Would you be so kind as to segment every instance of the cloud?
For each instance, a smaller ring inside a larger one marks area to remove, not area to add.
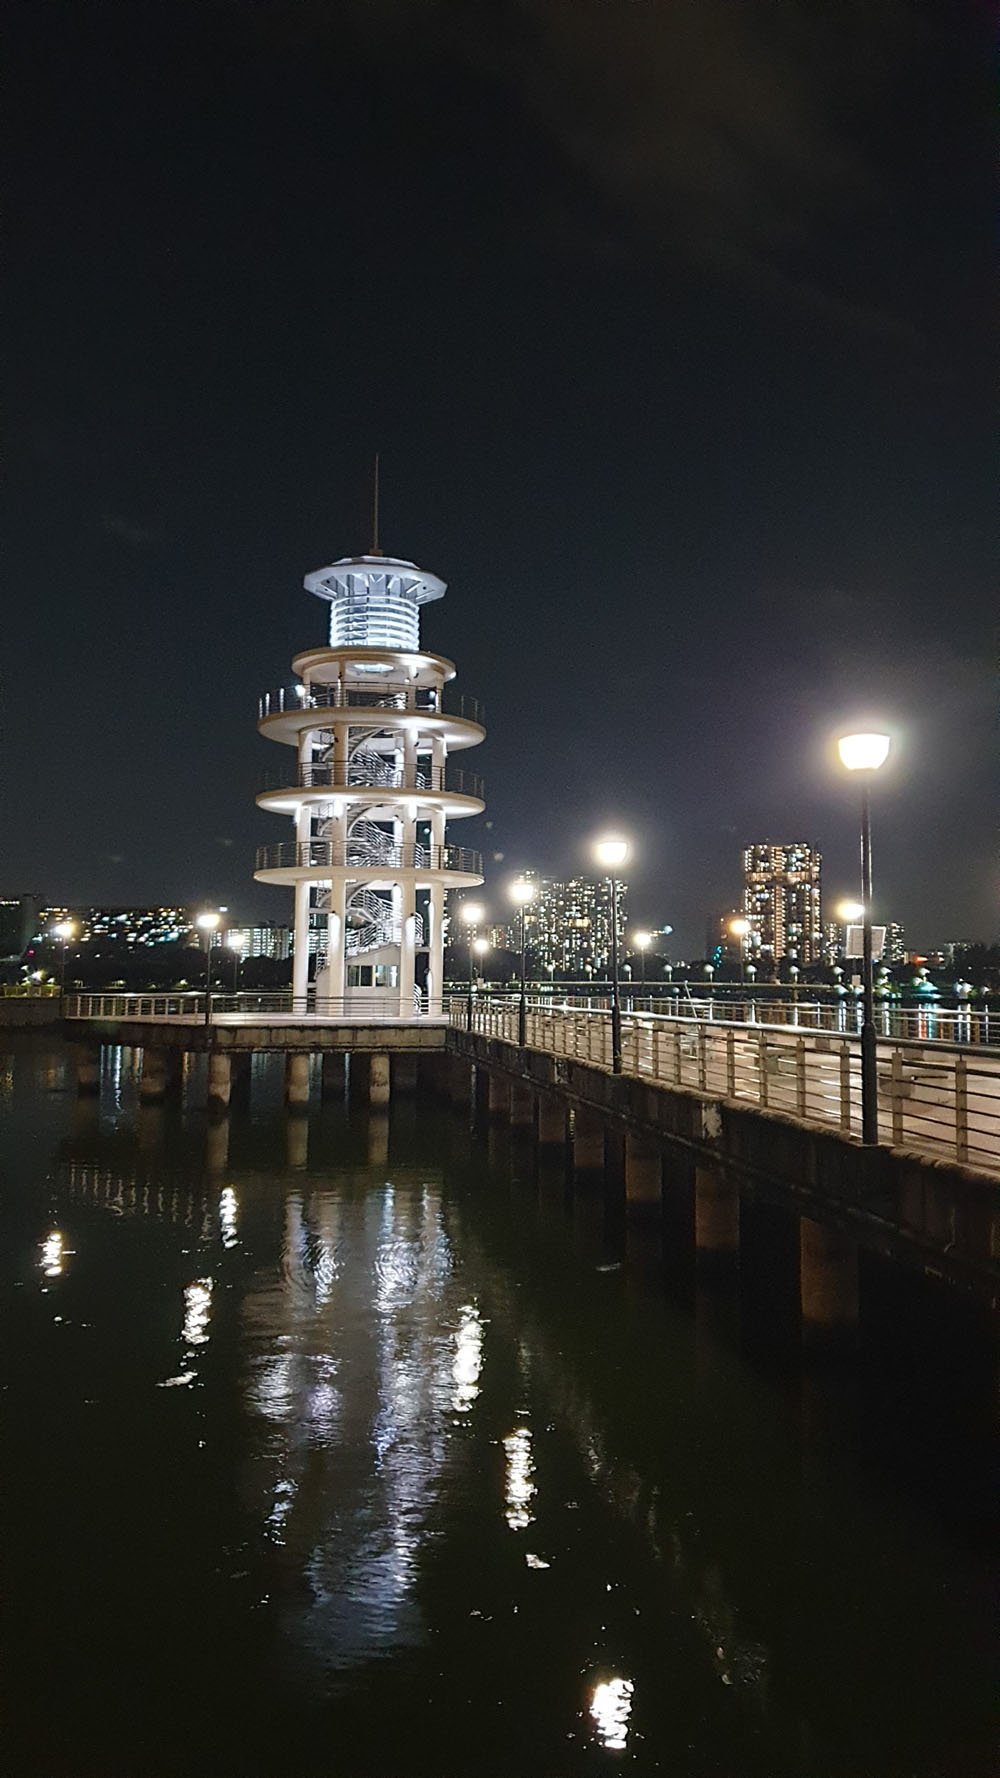
[[[920,341],[916,330],[841,283],[842,273],[828,244],[839,225],[872,222],[889,200],[881,172],[857,147],[897,70],[892,50],[910,12],[903,0],[825,9],[805,0],[764,7],[721,0],[513,0],[524,29],[502,49],[501,59],[541,126],[592,185],[650,244],[763,295],[789,302],[827,323]]]
[[[120,513],[102,515],[98,522],[98,529],[105,535],[123,543],[133,549],[142,550],[152,549],[163,543],[164,537],[162,532]]]
[[[841,0],[834,8],[803,0],[761,5],[755,0],[498,0],[489,8],[470,7],[467,0],[342,0],[339,6],[307,0],[292,10],[274,0],[253,13],[293,49],[309,38],[331,49],[346,26],[377,58],[410,66],[447,59],[508,92],[572,173],[589,187],[595,241],[607,241],[609,219],[651,249],[801,314],[816,325],[888,338],[911,350],[924,346],[921,332],[856,283],[870,259],[858,238],[878,243],[879,220],[892,210],[892,182],[861,144],[876,135],[879,113],[905,80],[908,59],[922,43],[921,13],[914,0]],[[522,198],[526,212],[553,201],[540,185]],[[852,245],[845,254],[838,250],[845,233]]]

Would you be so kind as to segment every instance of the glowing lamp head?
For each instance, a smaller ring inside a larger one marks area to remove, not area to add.
[[[75,922],[68,920],[63,920],[56,923],[53,929],[54,936],[64,943],[68,941],[75,935],[76,927]]]
[[[839,903],[837,907],[837,915],[844,924],[855,923],[864,917],[864,904],[851,900],[846,900]]]
[[[462,902],[459,911],[460,917],[467,926],[478,924],[484,919],[485,910],[482,904],[475,902]]]
[[[221,916],[219,912],[207,911],[197,915],[197,925],[204,933],[214,933],[220,924]]]
[[[633,934],[631,940],[633,948],[641,952],[646,951],[652,942],[652,934],[647,931],[638,931]]]
[[[610,872],[624,864],[629,854],[629,846],[626,840],[613,836],[607,836],[594,845],[594,854],[599,864]]]
[[[535,891],[534,884],[522,878],[514,881],[510,886],[509,893],[512,900],[519,906],[525,906],[534,899]]]
[[[741,939],[746,938],[749,934],[751,929],[749,920],[741,917],[738,917],[731,920],[728,924],[728,931],[734,937]]]
[[[875,771],[884,764],[890,749],[890,736],[878,733],[857,733],[841,737],[838,742],[838,750],[842,764],[850,771]]]
[[[490,944],[488,939],[484,937],[478,937],[473,942],[472,949],[475,954],[480,957],[484,956],[490,949]]]
[[[237,931],[232,931],[227,934],[225,942],[228,948],[235,952],[242,952],[245,947],[245,939],[243,934]]]

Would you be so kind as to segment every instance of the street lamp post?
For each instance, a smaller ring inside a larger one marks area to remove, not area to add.
[[[519,934],[520,964],[518,1018],[518,1044],[523,1050],[526,1046],[526,911],[535,894],[534,884],[522,877],[511,885],[510,894],[519,911]]]
[[[474,976],[474,952],[475,948],[472,937],[472,928],[483,920],[485,910],[481,904],[473,902],[462,902],[459,911],[459,915],[466,929],[468,953],[468,979],[466,1003],[466,1030],[472,1031]]]
[[[53,929],[54,935],[60,940],[59,965],[59,993],[60,1015],[64,1009],[66,959],[69,940],[74,936],[76,929],[75,922],[68,920],[62,920],[55,925]]]
[[[638,931],[632,934],[632,947],[639,953],[640,967],[640,987],[644,991],[646,983],[646,953],[652,942],[652,934],[647,931]]]
[[[205,936],[205,952],[206,956],[205,981],[204,1023],[207,1028],[211,1021],[211,955],[215,932],[220,924],[221,916],[218,911],[206,911],[197,916],[197,925]]]
[[[226,936],[226,946],[231,951],[233,966],[233,995],[237,996],[239,989],[239,974],[244,946],[244,938],[239,932],[231,931]]]
[[[607,870],[611,893],[611,1000],[612,1070],[616,1073],[622,1072],[622,1044],[619,964],[618,903],[618,885],[616,871],[627,859],[629,850],[627,841],[615,837],[608,837],[598,842],[594,849],[597,860]]]
[[[874,995],[872,945],[872,895],[871,781],[874,774],[884,763],[890,749],[890,737],[877,733],[858,733],[842,737],[837,744],[841,762],[849,771],[862,773],[861,843],[862,917],[862,972],[863,1006],[861,1039],[862,1141],[866,1144],[876,1144],[878,1138],[877,1078],[877,1037],[874,1016]]]
[[[745,980],[745,943],[751,929],[749,920],[742,917],[735,917],[728,922],[728,932],[739,941],[739,958],[740,980],[742,984]]]

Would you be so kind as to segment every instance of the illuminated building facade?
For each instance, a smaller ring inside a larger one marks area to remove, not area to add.
[[[198,942],[194,929],[194,916],[189,908],[172,906],[138,907],[92,907],[76,908],[49,906],[41,909],[34,938],[41,939],[49,935],[54,925],[63,920],[73,921],[77,928],[73,941],[79,944],[120,942],[128,949],[182,941],[189,936],[192,946]]]
[[[442,1012],[446,894],[482,883],[480,854],[447,843],[447,822],[483,813],[481,780],[452,766],[451,756],[484,740],[478,707],[468,699],[451,701],[444,690],[456,676],[452,662],[420,649],[420,607],[445,595],[445,583],[406,561],[384,556],[374,544],[370,555],[340,560],[305,576],[306,589],[329,605],[329,645],[304,650],[291,662],[296,684],[263,697],[257,726],[264,737],[279,743],[286,763],[268,777],[257,798],[258,806],[293,821],[293,839],[258,849],[255,878],[294,890],[293,993],[304,1003],[309,992],[310,929],[314,931],[316,1005],[334,1015],[354,1009],[370,1017],[412,1018],[417,1011]]]
[[[765,843],[749,846],[744,853],[744,916],[749,922],[748,951],[768,963],[787,959],[803,966],[820,960],[823,952],[823,931],[821,919],[821,854],[805,843],[779,844]]]
[[[261,925],[228,928],[224,938],[227,943],[236,943],[242,957],[247,959],[262,958],[281,961],[289,958],[291,947],[291,929],[286,925],[266,923]]]
[[[606,879],[575,878],[565,881],[538,877],[527,871],[524,876],[535,884],[536,894],[526,911],[527,946],[531,967],[541,976],[604,977],[610,966],[611,944],[611,889]],[[619,883],[619,932],[625,932],[627,917],[627,888]]]

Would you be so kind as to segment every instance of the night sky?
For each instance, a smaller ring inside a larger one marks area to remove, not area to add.
[[[458,688],[486,699],[489,741],[465,762],[487,774],[488,818],[452,831],[489,854],[492,907],[513,870],[586,871],[590,838],[611,824],[633,837],[632,913],[676,928],[675,955],[703,955],[707,920],[736,905],[746,842],[809,839],[824,851],[827,900],[857,889],[856,793],[829,761],[830,735],[861,717],[889,724],[897,745],[875,801],[876,917],[902,920],[914,946],[997,936],[997,616],[991,557],[992,21],[987,7],[953,0],[489,0],[31,0],[8,13],[8,457],[0,891],[86,902],[226,901],[238,914],[288,919],[292,894],[252,883],[253,845],[291,832],[253,807],[255,777],[280,758],[255,732],[257,694],[289,680],[292,652],[325,639],[326,609],[301,589],[303,573],[368,546],[371,457],[383,454],[382,546],[447,578],[448,596],[424,614],[423,641],[458,663]]]

